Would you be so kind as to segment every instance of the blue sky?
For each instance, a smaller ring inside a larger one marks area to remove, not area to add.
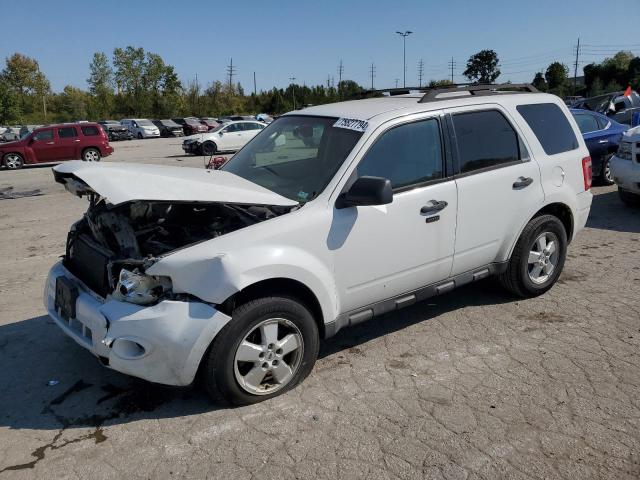
[[[394,86],[396,77],[402,82],[402,40],[394,31],[409,30],[414,32],[407,40],[407,84],[417,84],[417,62],[424,60],[425,80],[449,77],[448,63],[453,56],[457,64],[455,81],[464,81],[461,75],[468,56],[482,49],[495,49],[501,59],[503,75],[498,80],[530,81],[535,73],[556,59],[573,66],[573,49],[579,35],[586,46],[581,64],[599,60],[624,46],[640,55],[640,0],[541,0],[523,3],[508,1],[358,1],[226,1],[218,2],[165,0],[84,2],[64,0],[32,1],[25,0],[12,5],[23,11],[15,22],[5,14],[0,21],[0,60],[17,51],[36,58],[57,92],[68,84],[85,88],[89,62],[94,52],[103,51],[110,55],[114,48],[131,45],[160,54],[166,62],[174,65],[185,84],[197,74],[201,84],[207,84],[216,79],[225,80],[226,67],[232,57],[238,73],[237,78],[247,90],[253,89],[253,72],[256,72],[258,89],[288,85],[290,76],[307,85],[326,83],[328,75],[337,78],[338,61],[343,60],[345,78],[370,86],[369,68],[372,62],[376,67],[375,88]]]

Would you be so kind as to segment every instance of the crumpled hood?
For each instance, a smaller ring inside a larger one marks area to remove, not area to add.
[[[76,194],[87,193],[78,187],[78,180],[113,206],[134,201],[214,202],[259,205],[294,206],[298,203],[231,173],[223,171],[169,166],[123,163],[94,163],[79,161],[69,161],[53,168],[55,179],[71,192]]]

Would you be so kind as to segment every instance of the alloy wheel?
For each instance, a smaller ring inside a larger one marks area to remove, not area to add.
[[[292,322],[283,318],[270,318],[263,321],[250,330],[240,343],[236,351],[234,362],[234,371],[236,380],[242,389],[254,395],[267,395],[283,388],[293,379],[299,368],[303,357],[303,337],[298,327]]]
[[[530,249],[528,260],[528,274],[531,281],[536,284],[541,284],[546,282],[552,275],[558,263],[559,256],[558,253],[559,240],[555,234],[551,232],[542,232],[536,239]]]
[[[4,162],[5,166],[9,169],[17,169],[21,168],[23,163],[22,159],[19,155],[15,154],[9,154],[4,157]]]
[[[89,161],[93,162],[95,161],[99,161],[100,159],[99,153],[95,150],[91,149],[93,150],[87,150],[84,155],[84,157],[85,161]]]

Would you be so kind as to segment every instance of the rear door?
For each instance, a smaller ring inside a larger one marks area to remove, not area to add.
[[[56,160],[67,160],[79,158],[78,149],[78,145],[80,141],[77,130],[75,126],[57,127],[58,145],[56,156],[57,156]]]
[[[458,213],[452,276],[502,260],[524,219],[528,219],[543,202],[544,197],[538,164],[531,158],[519,132],[508,112],[499,105],[483,105],[448,110],[448,119],[455,146],[454,168],[458,193]]]

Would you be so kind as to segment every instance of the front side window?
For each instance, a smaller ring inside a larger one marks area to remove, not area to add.
[[[599,130],[598,124],[594,116],[589,114],[574,114],[574,117],[578,126],[580,130],[583,134]]]
[[[522,157],[519,137],[511,125],[501,113],[495,110],[453,114],[453,124],[458,147],[460,173],[466,173],[482,169],[495,167],[520,161]]]
[[[36,133],[35,133],[33,137],[34,141],[48,141],[53,140],[53,130],[49,129],[50,130],[43,130]]]
[[[58,129],[58,137],[61,138],[72,138],[77,136],[77,133],[75,127],[64,127]]]
[[[443,160],[439,124],[436,119],[429,119],[395,127],[381,135],[364,157],[357,168],[357,177],[368,176],[374,176],[389,179],[394,190],[442,178],[443,174]]]
[[[257,135],[221,168],[288,198],[301,202],[307,202],[318,196],[325,188],[361,137],[362,132],[334,126],[338,118],[292,115],[282,117],[273,122]]]
[[[538,104],[519,105],[515,108],[527,123],[536,136],[547,155],[552,155],[577,149],[579,144],[572,128],[567,118],[558,105],[551,103],[542,103]]]

